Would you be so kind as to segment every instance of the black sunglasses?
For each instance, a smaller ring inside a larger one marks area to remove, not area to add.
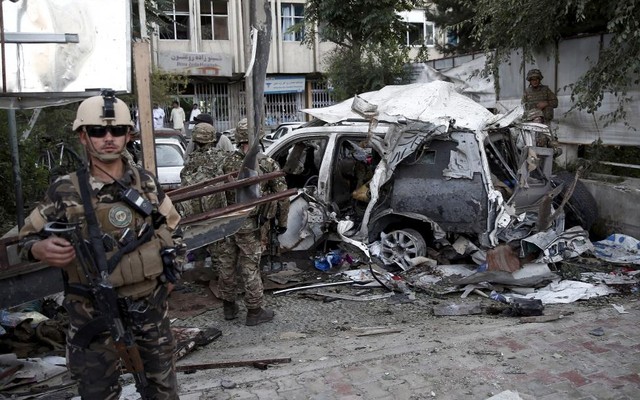
[[[130,127],[126,125],[112,125],[108,126],[86,126],[85,129],[89,137],[96,138],[102,138],[106,136],[108,130],[111,134],[111,135],[115,137],[120,137],[125,135],[130,131]]]

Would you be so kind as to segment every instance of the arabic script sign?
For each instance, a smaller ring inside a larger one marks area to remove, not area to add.
[[[232,72],[232,62],[231,55],[219,53],[196,53],[174,52],[160,52],[158,60],[159,68],[166,72],[188,75],[209,76],[231,76]]]
[[[267,77],[265,82],[264,94],[287,93],[301,93],[305,91],[305,77],[287,76],[279,76],[277,77]]]

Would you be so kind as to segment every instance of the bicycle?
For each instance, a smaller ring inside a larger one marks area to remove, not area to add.
[[[77,170],[83,163],[83,159],[71,148],[63,142],[60,142],[55,145],[53,149],[49,148],[44,149],[36,161],[36,167],[46,168],[50,174],[49,180],[52,182],[57,178]]]

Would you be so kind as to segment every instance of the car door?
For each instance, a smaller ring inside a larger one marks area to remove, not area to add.
[[[300,137],[278,144],[277,149],[269,149],[268,153],[280,166],[287,174],[285,178],[288,188],[295,188],[299,189],[298,193],[290,199],[290,204],[287,231],[277,237],[282,251],[310,250],[326,235],[328,225],[331,221],[330,203],[327,198],[328,176],[331,169],[331,159],[324,154],[332,154],[333,139],[329,136],[310,136]]]

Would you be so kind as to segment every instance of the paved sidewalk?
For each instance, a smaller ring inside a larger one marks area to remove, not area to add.
[[[487,316],[425,317],[423,322],[409,319],[398,327],[402,332],[384,335],[360,337],[352,330],[342,330],[336,325],[335,334],[292,339],[284,339],[281,326],[265,324],[263,329],[256,332],[256,343],[247,346],[234,342],[233,329],[250,329],[239,324],[222,326],[228,333],[205,348],[198,350],[179,362],[185,364],[245,359],[292,357],[292,363],[271,366],[266,370],[247,368],[217,369],[179,375],[182,399],[372,399],[484,399],[507,390],[517,391],[522,399],[640,399],[640,302],[631,296],[624,305],[628,313],[622,315],[609,305],[597,308],[574,305],[548,306],[544,313],[565,312],[570,308],[574,313],[554,322],[520,324],[517,318]],[[224,380],[237,386],[232,389],[223,389],[220,384]],[[595,336],[589,332],[602,327],[603,336]]]

